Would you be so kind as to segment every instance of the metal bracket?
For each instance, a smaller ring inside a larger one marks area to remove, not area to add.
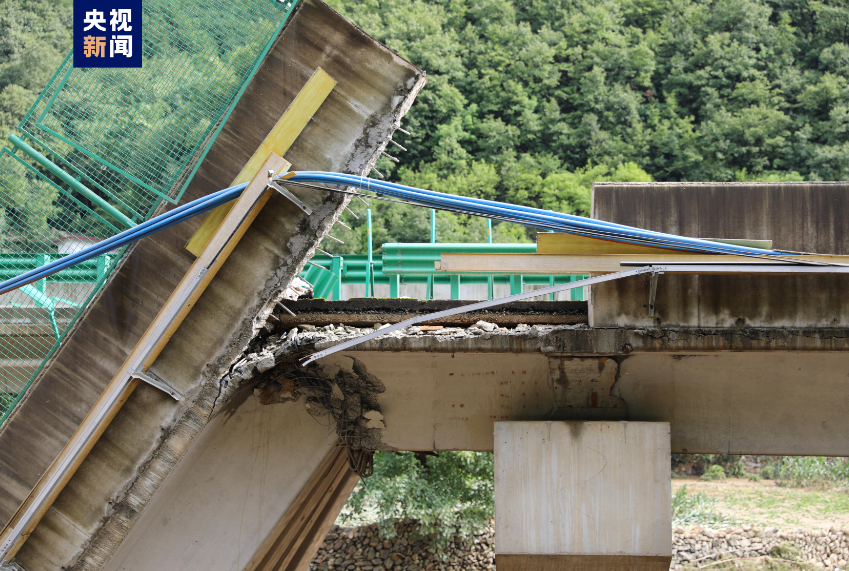
[[[164,392],[179,402],[184,399],[184,395],[167,382],[151,372],[144,372],[138,371],[130,374],[130,379],[138,379]]]
[[[274,180],[269,180],[268,187],[275,190],[293,203],[307,215],[311,215],[313,211],[305,204],[293,194]]]
[[[664,273],[663,272],[653,271],[651,275],[650,284],[650,288],[648,308],[648,313],[649,317],[653,317],[655,313],[655,303],[656,293],[658,281],[658,276]]]
[[[25,571],[22,567],[13,561],[4,564],[0,564],[0,571]]]

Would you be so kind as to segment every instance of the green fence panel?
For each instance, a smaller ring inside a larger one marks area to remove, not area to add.
[[[19,126],[19,134],[9,138],[15,149],[0,150],[0,274],[6,279],[106,238],[151,217],[163,200],[177,202],[297,3],[296,0],[213,0],[201,3],[184,0],[144,0],[143,68],[72,68],[72,54],[68,54]],[[114,269],[123,249],[0,296],[0,424],[4,420]]]
[[[388,284],[390,288],[389,298],[399,298],[402,284],[423,284],[450,285],[452,299],[459,299],[460,284],[470,285],[485,284],[511,285],[511,294],[519,293],[527,286],[553,286],[587,278],[587,275],[573,274],[545,275],[541,274],[519,275],[486,275],[482,274],[452,275],[436,271],[432,263],[440,257],[439,246],[449,246],[453,251],[472,250],[494,252],[479,248],[490,244],[389,244],[383,246],[384,253],[382,257],[373,259],[372,264],[374,271],[372,278],[374,284]],[[341,278],[334,287],[334,299],[340,299],[341,284],[366,285],[368,277],[368,255],[353,255],[337,256],[315,255],[310,262],[336,274],[341,267]],[[527,253],[531,245],[535,251],[535,244],[493,244],[503,253]],[[319,289],[310,278],[320,276],[315,267],[308,264],[300,275]],[[584,300],[583,287],[571,291],[570,299],[577,301]],[[387,256],[392,260],[395,271],[386,272]],[[315,297],[327,297],[316,293]],[[397,272],[398,267],[406,272]]]
[[[98,189],[143,221],[162,199],[178,201],[201,159],[294,7],[295,1],[252,0],[197,2],[174,0],[144,0],[143,67],[139,69],[73,68],[71,53],[66,58],[19,127],[31,142],[93,188]]]

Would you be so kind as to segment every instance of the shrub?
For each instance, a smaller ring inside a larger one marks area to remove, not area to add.
[[[682,486],[675,494],[672,499],[672,516],[674,525],[687,526],[698,524],[713,527],[725,527],[734,524],[734,519],[719,513],[716,509],[716,500],[702,493],[690,494],[687,490],[686,486]]]
[[[715,481],[717,480],[722,481],[726,480],[726,476],[725,469],[721,465],[715,464],[710,467],[700,478],[700,480],[707,481]]]
[[[360,481],[339,518],[342,525],[358,525],[368,520],[379,521],[381,533],[387,535],[395,533],[395,520],[412,519],[419,521],[419,532],[424,536],[430,536],[434,547],[446,547],[453,536],[466,537],[485,528],[493,518],[494,502],[493,453],[465,452],[442,452],[436,456],[410,452],[376,452],[374,460],[374,475]]]
[[[800,487],[829,486],[849,483],[849,460],[845,458],[815,457],[789,457],[781,457],[773,466],[773,476],[780,485]]]

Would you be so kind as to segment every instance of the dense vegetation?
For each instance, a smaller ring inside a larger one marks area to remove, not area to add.
[[[375,520],[386,524],[396,519],[414,519],[420,523],[419,532],[426,536],[431,535],[436,546],[445,547],[455,533],[463,536],[486,527],[493,516],[494,500],[493,455],[489,453],[471,452],[444,452],[438,455],[407,452],[379,452],[375,457],[375,476],[361,481],[349,500],[340,519],[343,525]],[[381,525],[381,530],[395,530],[393,525]]]
[[[410,151],[400,154],[400,169],[383,159],[377,167],[399,181],[425,187],[586,214],[590,182],[606,176],[614,180],[707,181],[760,180],[845,180],[849,170],[849,3],[796,0],[518,0],[332,0],[331,4],[370,33],[428,72],[428,82],[404,124],[414,135],[397,137]],[[407,238],[403,229],[389,222],[388,235]],[[428,237],[415,225],[415,241]]]
[[[72,0],[58,0],[51,2],[32,0],[0,0],[0,136],[4,142],[13,128],[17,125],[69,51],[71,43]]]

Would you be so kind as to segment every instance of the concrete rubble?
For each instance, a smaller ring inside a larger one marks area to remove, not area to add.
[[[380,537],[378,524],[352,528],[333,526],[310,566],[310,571],[383,571],[393,569],[408,571],[481,571],[494,569],[494,535],[491,527],[466,540],[453,540],[443,559],[429,545],[428,539],[415,536],[416,526],[414,522],[403,522],[396,525],[397,535],[391,539]],[[781,531],[776,528],[759,528],[750,524],[718,530],[705,529],[698,526],[685,530],[679,527],[673,531],[673,561],[670,569],[677,570],[693,569],[719,559],[771,557],[804,561],[817,568],[846,569],[849,558],[849,530],[799,530]]]

